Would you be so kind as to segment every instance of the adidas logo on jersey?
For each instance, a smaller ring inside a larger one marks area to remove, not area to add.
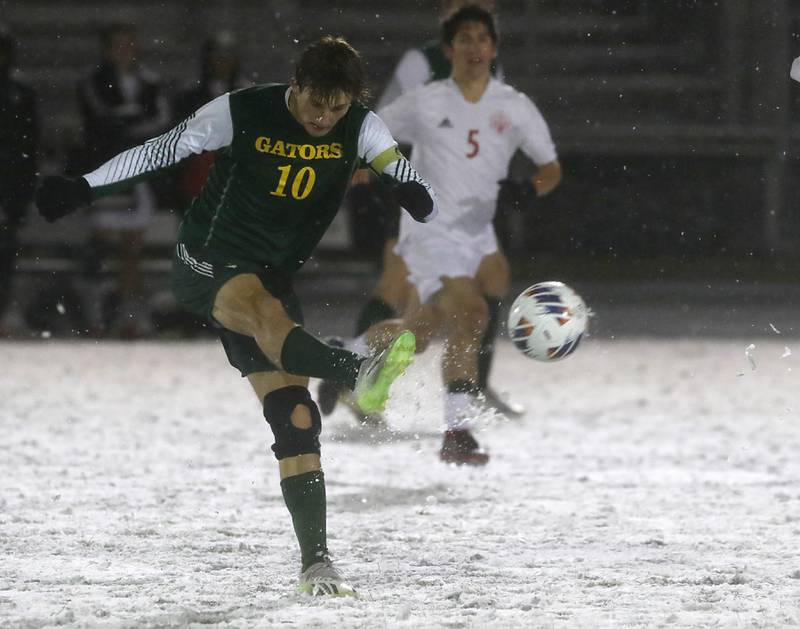
[[[450,118],[445,118],[439,123],[438,127],[441,128],[452,128],[453,126],[449,119]]]

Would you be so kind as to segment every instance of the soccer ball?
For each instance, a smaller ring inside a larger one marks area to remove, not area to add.
[[[548,281],[532,285],[520,294],[513,302],[508,319],[508,330],[510,338],[518,349],[529,358],[545,362],[549,362],[561,359],[573,353],[577,348],[588,327],[589,311],[583,299],[570,287],[558,281]]]

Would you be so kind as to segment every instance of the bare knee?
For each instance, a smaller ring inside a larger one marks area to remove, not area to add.
[[[302,405],[298,404],[291,412],[290,418],[292,425],[299,429],[308,429],[312,427],[312,419],[309,407],[303,404]]]

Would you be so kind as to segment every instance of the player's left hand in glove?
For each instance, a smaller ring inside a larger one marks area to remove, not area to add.
[[[49,222],[53,222],[74,211],[89,204],[91,200],[91,188],[88,182],[82,177],[75,179],[59,176],[48,176],[43,179],[41,186],[37,189],[35,197],[36,205],[41,215]]]
[[[497,205],[498,209],[505,208],[517,210],[527,208],[537,195],[536,190],[529,179],[517,179],[507,178],[499,181],[499,187],[497,201]]]
[[[436,216],[436,206],[432,197],[423,185],[415,181],[406,181],[393,186],[392,191],[398,204],[408,212],[415,221],[420,222],[429,222]]]

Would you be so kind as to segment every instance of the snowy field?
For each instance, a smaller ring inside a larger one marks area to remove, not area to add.
[[[359,600],[318,600],[294,594],[298,554],[279,489],[276,466],[267,449],[271,439],[256,400],[213,341],[132,344],[50,341],[0,343],[0,627],[60,627],[774,627],[800,624],[800,387],[795,338],[775,333],[770,336],[701,340],[593,338],[565,362],[545,366],[526,361],[507,343],[501,344],[494,381],[530,409],[525,419],[511,421],[483,417],[477,430],[494,457],[485,469],[450,468],[438,462],[440,407],[435,352],[414,365],[389,404],[390,430],[358,429],[343,410],[325,423],[323,458],[329,494],[330,546],[336,560],[362,594]]]

